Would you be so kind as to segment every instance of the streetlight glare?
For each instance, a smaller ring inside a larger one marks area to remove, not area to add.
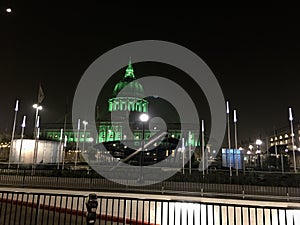
[[[263,142],[259,139],[256,140],[256,145],[261,145],[262,143]]]
[[[145,122],[147,122],[149,119],[149,115],[145,113],[141,114],[139,118],[140,118],[140,121]]]
[[[6,8],[6,12],[9,13],[13,12],[12,11],[12,9],[10,8]]]
[[[44,109],[42,108],[44,107],[37,105],[39,104],[35,104],[34,103],[33,108],[40,110]]]

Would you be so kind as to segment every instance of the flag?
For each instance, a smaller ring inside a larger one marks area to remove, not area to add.
[[[38,100],[38,104],[42,104],[41,103],[45,97],[41,84],[39,85]]]

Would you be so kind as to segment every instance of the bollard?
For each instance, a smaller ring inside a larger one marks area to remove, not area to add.
[[[90,193],[88,197],[86,202],[87,212],[88,210],[86,218],[87,222],[88,225],[94,225],[96,221],[96,213],[98,205],[97,196],[95,193]]]

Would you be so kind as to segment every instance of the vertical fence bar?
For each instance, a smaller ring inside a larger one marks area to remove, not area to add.
[[[8,220],[10,225],[12,211],[13,207],[13,205],[14,193],[12,193],[11,197],[10,206],[9,219]]]
[[[73,210],[74,196],[72,196],[71,199],[70,214],[70,218],[69,216],[70,222],[71,225],[72,223],[72,218]]]
[[[68,206],[68,202],[69,196],[67,196],[66,199],[65,204],[65,208],[64,219],[64,223],[62,224],[66,225],[67,212]]]
[[[17,193],[16,205],[15,209],[14,218],[13,224],[15,225],[16,224],[16,220],[18,208],[19,202],[19,193]],[[1,208],[0,206],[0,210],[1,212]]]
[[[22,213],[23,203],[24,197],[24,193],[22,193],[21,204],[20,209],[19,220],[19,224],[21,224]]]
[[[37,205],[35,219],[35,225],[38,225],[39,214],[40,208],[40,194],[38,194],[37,197]]]
[[[55,214],[56,210],[56,207],[57,197],[55,194],[54,199],[54,203],[53,214],[52,221],[52,225],[55,225],[55,220],[56,212]]]

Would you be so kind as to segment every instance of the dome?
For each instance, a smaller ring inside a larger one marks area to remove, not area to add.
[[[122,80],[117,83],[114,88],[113,93],[116,97],[120,91],[125,87],[126,87],[127,85],[126,92],[122,93],[122,96],[127,97],[143,98],[144,90],[143,91],[143,86],[137,81],[136,80],[134,73],[133,67],[132,66],[130,61],[126,71],[125,75]]]

